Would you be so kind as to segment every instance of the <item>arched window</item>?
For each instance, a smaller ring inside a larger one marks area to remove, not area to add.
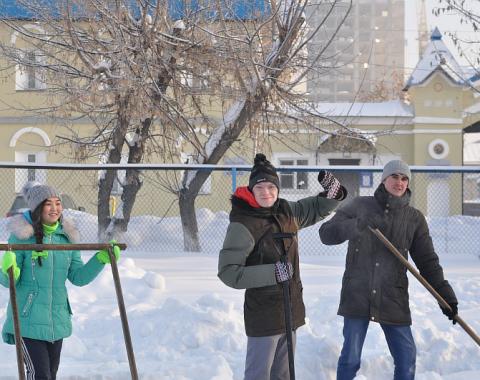
[[[28,168],[26,169],[15,169],[15,192],[20,192],[27,181],[37,181],[42,183],[46,183],[46,172],[44,169]],[[38,150],[38,146],[36,150],[15,149],[15,162],[22,163],[42,163],[47,161],[47,150]],[[17,143],[21,136],[28,134],[36,134],[40,136],[45,147],[50,146],[51,142],[46,132],[39,128],[35,127],[27,127],[19,130],[10,138],[9,146],[13,148],[17,148]]]

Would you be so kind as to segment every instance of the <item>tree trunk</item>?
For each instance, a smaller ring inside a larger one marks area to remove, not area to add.
[[[103,241],[107,228],[110,223],[110,196],[116,174],[116,170],[106,170],[105,176],[99,180],[99,184],[97,212],[98,230],[97,232],[99,241]]]
[[[302,17],[297,17],[294,24],[290,28],[289,33],[280,35],[281,43],[279,43],[279,49],[269,62],[265,72],[264,78],[269,78],[271,85],[266,87],[260,82],[255,83],[254,88],[254,92],[247,94],[241,105],[235,103],[232,107],[242,107],[236,118],[230,125],[226,127],[217,143],[203,163],[208,164],[217,164],[222,158],[226,152],[238,138],[251,118],[255,115],[267,98],[268,94],[271,90],[273,85],[284,70],[284,62],[288,59],[290,50],[297,37],[301,26],[304,20]],[[186,183],[189,174],[189,170],[184,173],[184,183],[179,195],[179,204],[184,236],[184,247],[185,251],[193,251],[197,252],[201,250],[198,232],[198,226],[194,206],[195,200],[201,187],[210,174],[208,171],[196,171],[192,180]]]
[[[108,230],[107,236],[108,240],[115,238],[120,233],[126,232],[128,228],[128,224],[130,220],[131,214],[132,209],[136,199],[136,196],[142,185],[142,184],[139,178],[139,172],[132,174],[129,179],[132,183],[130,183],[123,185],[123,189],[121,197],[122,203],[122,210],[123,218],[118,218],[114,217],[112,221],[111,220],[112,226]]]
[[[184,244],[184,250],[187,252],[200,252],[201,250],[198,231],[198,225],[196,217],[195,207],[195,203],[196,195],[187,190],[183,189],[179,194],[179,206],[183,232]]]
[[[121,154],[130,119],[128,114],[129,100],[129,95],[125,96],[126,97],[117,96],[116,101],[118,105],[117,118],[118,118],[116,126],[112,133],[111,142],[112,147],[109,149],[107,163],[120,163],[121,159]],[[106,239],[105,234],[110,223],[110,199],[112,187],[117,174],[117,170],[107,170],[105,176],[99,180],[98,202],[97,209],[98,233],[99,241],[103,241]]]
[[[179,195],[179,201],[180,213],[184,236],[184,250],[188,252],[201,252],[201,247],[198,232],[198,226],[194,206],[195,200],[203,184],[211,173],[212,171],[196,170],[193,179],[187,184],[184,183]],[[226,129],[217,145],[206,162],[206,164],[217,164],[224,154],[238,137],[250,118],[261,105],[261,101],[260,97],[255,96],[246,100],[241,112],[231,127]],[[188,178],[190,171],[185,171],[184,176],[184,181]]]
[[[141,171],[134,169],[127,169],[121,198],[122,202],[122,218],[114,218],[112,221],[112,228],[109,229],[109,239],[114,238],[118,232],[123,232],[127,231],[133,207],[136,200],[136,196],[143,184],[140,178]],[[145,143],[149,135],[149,131],[152,124],[152,118],[147,118],[142,121],[142,128],[136,130],[137,140],[133,145],[129,145],[129,151],[128,164],[136,164],[142,162],[145,149]]]

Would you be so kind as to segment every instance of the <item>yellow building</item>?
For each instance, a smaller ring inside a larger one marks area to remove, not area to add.
[[[464,132],[477,131],[480,118],[480,103],[476,89],[476,78],[461,68],[443,43],[441,34],[436,30],[405,87],[408,101],[398,100],[380,103],[320,103],[314,106],[319,118],[312,117],[311,123],[319,129],[287,126],[280,128],[282,139],[271,139],[271,161],[276,165],[313,165],[318,166],[341,165],[382,165],[392,158],[401,158],[411,165],[432,165],[455,166],[464,164],[463,156]],[[35,70],[26,70],[3,60],[2,65],[6,74],[0,81],[0,132],[1,136],[0,161],[12,162],[61,163],[74,163],[75,149],[67,145],[57,146],[52,144],[61,130],[61,124],[37,112],[47,101],[44,85]],[[435,190],[437,203],[445,205],[437,213],[441,215],[461,213],[461,199],[454,200],[448,195],[455,191],[461,192],[462,183],[455,177],[429,176],[428,185],[415,187],[416,205],[428,212],[429,193]],[[55,182],[70,194],[90,212],[95,213],[97,200],[95,188],[99,173],[55,172]],[[133,213],[159,215],[177,213],[168,208],[176,197],[162,190],[154,174],[148,172]],[[228,208],[231,179],[223,173],[215,173],[206,184],[204,194],[197,199],[196,207],[207,207],[215,211]],[[303,196],[318,191],[315,173],[281,173],[282,195],[289,197]],[[29,178],[47,182],[54,178],[44,170],[12,169],[5,171],[2,199],[10,199]],[[340,175],[352,195],[368,193],[372,188],[361,184],[359,175]],[[345,136],[345,130],[324,118],[347,127],[354,139],[322,133],[324,129],[341,131]],[[224,157],[223,164],[239,163],[251,164],[253,156],[240,159],[231,154]],[[257,143],[249,136],[243,136],[241,141],[236,143],[235,151],[242,151],[242,146],[254,147]],[[79,132],[92,126],[85,122],[75,124]],[[2,27],[2,40],[15,38]],[[239,184],[245,183],[247,175],[239,176]],[[374,176],[372,184],[378,184],[378,176]]]
[[[319,103],[316,110],[319,114],[348,127],[357,138],[353,143],[335,136],[317,135],[312,138],[311,131],[302,136],[297,134],[295,139],[303,141],[299,144],[309,148],[300,154],[286,151],[273,151],[274,164],[313,165],[383,165],[391,159],[400,158],[410,165],[421,166],[464,166],[464,134],[480,131],[480,97],[476,88],[480,82],[472,69],[466,70],[459,65],[442,40],[442,34],[435,28],[430,41],[410,77],[405,87],[407,101],[399,100],[380,103]],[[416,206],[421,208],[429,215],[462,214],[462,199],[457,195],[462,194],[462,179],[460,175],[448,176],[425,174],[421,180],[422,186],[413,185]],[[371,188],[361,186],[361,178],[356,174],[341,178],[353,195],[371,193]],[[305,182],[302,176],[291,185],[292,190],[297,189],[299,180]],[[377,175],[373,182],[375,187],[380,181]],[[435,207],[428,203],[435,201]],[[315,181],[312,173],[311,181]]]

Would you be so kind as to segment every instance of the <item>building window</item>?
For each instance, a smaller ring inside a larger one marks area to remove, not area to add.
[[[27,171],[27,181],[34,181],[36,180],[35,169],[36,168],[28,168]],[[27,158],[27,162],[30,163],[35,163],[36,161],[36,155],[34,154],[28,154]]]
[[[16,90],[40,90],[46,88],[45,80],[42,66],[45,61],[45,57],[38,52],[34,51],[28,51],[24,53],[22,64],[18,64],[16,68]]]
[[[281,189],[289,189],[308,190],[308,172],[298,172],[292,171],[290,172],[279,172],[280,181],[280,185]],[[308,160],[304,159],[281,159],[279,161],[281,166],[304,166],[308,165]]]
[[[428,151],[430,156],[435,159],[443,159],[447,157],[449,153],[449,147],[448,143],[444,140],[440,139],[435,139],[429,143],[428,147]]]
[[[34,181],[39,182],[43,184],[47,182],[47,177],[45,169],[32,168],[23,168],[21,169],[15,169],[15,192],[20,193],[25,184],[30,181]],[[22,163],[42,163],[46,162],[46,152],[25,152],[15,151],[15,162]]]

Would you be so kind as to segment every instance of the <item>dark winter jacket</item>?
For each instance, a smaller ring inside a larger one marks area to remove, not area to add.
[[[298,242],[296,233],[300,229],[314,224],[329,214],[337,206],[338,201],[326,199],[320,196],[309,197],[296,202],[289,202],[280,198],[271,208],[262,208],[255,204],[253,194],[245,188],[239,188],[232,198],[232,209],[226,237],[219,258],[218,276],[226,285],[239,289],[247,289],[245,293],[244,313],[246,333],[249,336],[270,336],[285,332],[283,294],[281,285],[276,282],[274,264],[279,261],[285,250],[294,268],[294,274],[290,284],[293,330],[305,323],[305,309],[302,297],[302,286],[299,269]],[[292,238],[275,239],[274,233],[291,233]]]
[[[47,257],[42,259],[42,266],[39,265],[37,260],[32,259],[32,251],[15,251],[17,264],[21,271],[20,276],[16,283],[17,298],[21,331],[22,336],[33,339],[48,341],[54,341],[70,336],[72,332],[71,315],[72,313],[65,284],[67,279],[75,285],[82,286],[91,282],[104,267],[94,255],[86,264],[83,263],[79,251],[49,251]],[[7,227],[11,234],[9,240],[9,244],[35,244],[34,232],[29,213],[22,215],[15,216],[10,219]],[[61,223],[53,234],[44,237],[43,243],[54,244],[65,244],[78,241],[79,234],[72,222],[64,218]],[[14,331],[11,306],[9,303],[7,313],[7,318],[2,331],[3,340],[7,343],[14,344]],[[0,272],[0,283],[6,287],[10,286],[7,276]]]
[[[388,193],[382,183],[375,192],[374,196],[358,197],[353,199],[338,210],[332,219],[322,225],[319,232],[323,243],[329,245],[339,244],[348,240],[348,249],[346,261],[346,269],[343,277],[340,304],[338,314],[346,317],[357,318],[369,318],[370,320],[388,324],[411,325],[411,316],[409,306],[408,281],[405,267],[383,244],[374,234],[367,230],[360,233],[357,226],[358,218],[368,214],[377,214],[383,216],[384,225],[379,229],[407,259],[409,254],[422,275],[448,303],[457,302],[452,288],[444,278],[443,271],[433,245],[426,221],[422,213],[409,205],[411,194],[409,189],[402,197],[395,197]]]

